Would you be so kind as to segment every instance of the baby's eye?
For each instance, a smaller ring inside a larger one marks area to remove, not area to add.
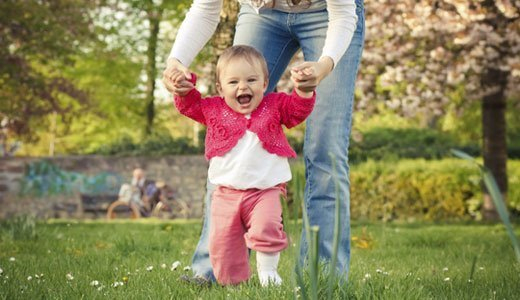
[[[248,79],[248,82],[255,82],[258,80],[255,78],[252,78]]]
[[[235,80],[231,80],[233,81],[230,81],[227,83],[232,84],[236,84],[239,82]]]

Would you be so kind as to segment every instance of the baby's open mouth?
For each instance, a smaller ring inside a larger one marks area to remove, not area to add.
[[[245,95],[239,95],[237,98],[237,102],[240,104],[247,104],[252,101],[252,97],[253,96],[249,95],[243,94]]]

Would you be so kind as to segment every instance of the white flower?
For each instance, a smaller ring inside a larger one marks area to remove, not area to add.
[[[166,268],[166,264],[162,263],[164,264],[161,264],[161,268],[164,269]]]
[[[66,279],[70,281],[74,279],[73,275],[71,273],[67,273],[66,275]]]
[[[29,281],[30,281],[34,278],[32,276],[28,276],[27,279]]]
[[[446,282],[450,281],[450,277],[445,277],[447,278],[444,278],[445,283]]]
[[[479,267],[479,270],[484,270],[484,267]]]
[[[14,262],[16,260],[15,257],[10,257],[9,260],[10,262]]]
[[[174,261],[176,262],[172,263],[171,267],[171,271],[173,271],[177,269],[181,264],[180,261]]]
[[[376,269],[376,273],[382,273],[384,272],[380,269]]]
[[[187,266],[183,268],[184,271],[188,271],[191,270],[191,267],[189,266]]]
[[[468,283],[473,283],[473,279],[468,279]]]
[[[98,286],[99,285],[99,281],[95,280],[90,282],[90,286]]]
[[[117,282],[114,282],[111,286],[115,288],[120,287],[118,286],[123,286],[124,284],[124,283],[120,281],[115,281]]]
[[[372,276],[368,273],[367,272],[364,276],[365,279],[370,279],[371,277]]]
[[[149,266],[145,269],[150,272],[151,271],[153,270],[153,266]]]
[[[3,273],[3,269],[0,268],[0,277]]]
[[[447,272],[448,270],[447,266],[446,268],[445,266],[443,269],[444,272]]]

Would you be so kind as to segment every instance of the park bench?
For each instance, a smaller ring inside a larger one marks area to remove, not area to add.
[[[132,218],[139,218],[139,210],[134,206],[136,205],[130,206],[127,202],[122,203],[118,199],[118,195],[110,194],[80,194],[81,201],[83,213],[93,213],[96,218],[101,215],[105,215],[109,218],[113,218],[113,214],[117,213],[121,213],[125,214],[130,213]],[[117,203],[119,205],[114,205]]]

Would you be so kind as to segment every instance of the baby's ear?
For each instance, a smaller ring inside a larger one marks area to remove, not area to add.
[[[223,93],[222,88],[219,82],[216,83],[216,88],[219,95],[223,97]]]

